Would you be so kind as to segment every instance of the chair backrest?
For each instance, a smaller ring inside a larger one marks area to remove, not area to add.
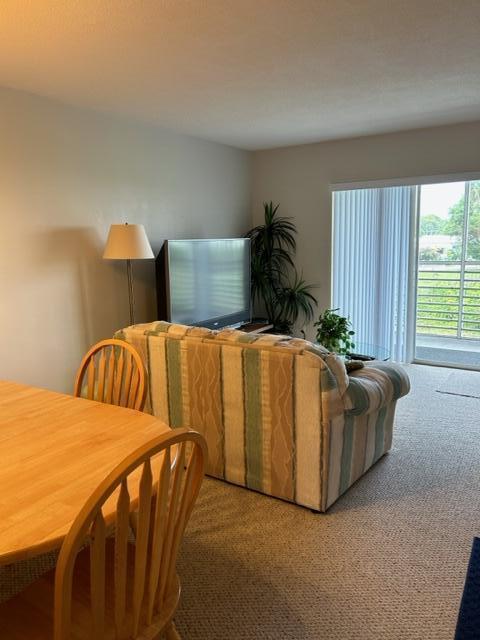
[[[90,614],[92,629],[89,640],[104,640],[106,623],[106,583],[113,585],[113,611],[107,612],[114,621],[116,640],[134,639],[140,634],[151,634],[155,624],[162,616],[162,610],[173,589],[179,592],[175,568],[177,552],[203,478],[206,455],[206,441],[197,432],[182,428],[157,437],[135,451],[115,468],[85,503],[65,539],[58,559],[55,580],[54,640],[68,640],[75,620],[71,620],[72,588],[76,556],[85,543],[90,544]],[[106,522],[102,509],[115,493],[116,501],[115,522]],[[130,517],[134,509],[137,516],[135,547],[128,542]],[[106,551],[107,539],[114,547],[114,565],[106,563]],[[134,484],[138,489],[138,500],[131,499],[129,486]],[[112,523],[114,527],[113,539],[109,537]]]
[[[106,403],[139,410],[143,409],[146,396],[146,371],[142,360],[136,349],[130,344],[122,340],[111,339],[99,342],[92,347],[84,357],[78,370],[74,390],[74,395]]]

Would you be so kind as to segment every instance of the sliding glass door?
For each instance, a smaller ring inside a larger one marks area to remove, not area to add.
[[[403,362],[419,362],[480,369],[480,180],[405,186],[339,189],[333,193],[333,242],[332,305],[351,320],[356,333],[357,353],[387,353],[391,359]]]
[[[480,180],[420,186],[419,195],[419,226],[416,329],[416,342],[415,357],[417,361],[480,368]]]

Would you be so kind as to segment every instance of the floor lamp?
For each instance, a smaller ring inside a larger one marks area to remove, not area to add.
[[[127,273],[130,311],[130,325],[135,324],[134,293],[131,260],[148,259],[155,258],[145,231],[144,226],[140,224],[126,224],[113,224],[110,228],[103,256],[104,259],[122,260],[126,260],[127,264]]]

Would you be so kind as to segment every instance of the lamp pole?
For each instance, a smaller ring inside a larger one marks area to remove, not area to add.
[[[127,259],[127,274],[128,284],[129,298],[130,320],[130,324],[133,325],[135,324],[134,304],[134,290],[133,283],[132,264],[131,259]]]

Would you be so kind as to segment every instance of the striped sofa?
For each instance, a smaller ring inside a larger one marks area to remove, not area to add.
[[[391,447],[396,400],[409,391],[409,380],[400,366],[375,362],[347,376],[343,361],[318,345],[299,339],[267,334],[249,334],[230,329],[218,331],[159,322],[149,324],[135,325],[118,332],[115,337],[131,342],[142,355],[149,374],[149,389],[146,408],[172,427],[188,426],[200,430],[207,440],[209,452],[208,473],[215,477],[324,512]]]

